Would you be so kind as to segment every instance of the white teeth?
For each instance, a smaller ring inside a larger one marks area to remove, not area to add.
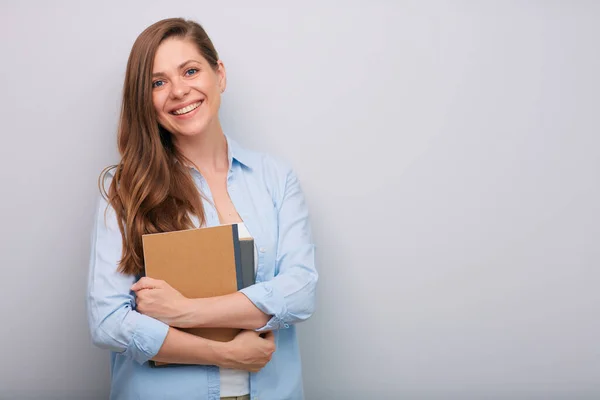
[[[175,111],[173,111],[173,114],[178,115],[186,114],[187,113],[192,111],[201,105],[202,102],[196,102],[198,103],[191,104],[185,107]]]

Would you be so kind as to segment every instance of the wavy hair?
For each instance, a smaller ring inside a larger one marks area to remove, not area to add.
[[[132,275],[140,274],[144,267],[142,235],[193,228],[192,216],[197,217],[201,225],[205,224],[205,219],[201,196],[187,167],[190,163],[174,145],[171,133],[159,125],[152,99],[152,70],[157,47],[168,38],[177,37],[190,40],[197,45],[199,51],[214,69],[218,68],[218,54],[204,29],[196,22],[178,18],[172,18],[159,21],[145,29],[138,37],[133,46],[127,63],[118,131],[118,148],[121,158],[119,164],[104,168],[99,178],[99,187],[102,194],[115,211],[122,238],[122,256],[118,268],[121,273]],[[113,177],[107,191],[104,184],[106,175],[113,170]]]

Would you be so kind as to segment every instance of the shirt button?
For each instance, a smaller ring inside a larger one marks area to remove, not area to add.
[[[260,247],[259,251],[262,253],[265,253],[266,252],[266,248],[264,247]]]

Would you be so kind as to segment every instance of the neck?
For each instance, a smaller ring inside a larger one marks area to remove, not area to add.
[[[177,137],[175,144],[181,153],[188,159],[198,168],[202,175],[211,175],[228,171],[229,167],[229,163],[227,153],[227,143],[220,122],[217,120],[213,127],[202,133],[189,137]]]

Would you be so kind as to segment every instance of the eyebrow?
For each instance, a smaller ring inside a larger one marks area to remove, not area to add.
[[[194,62],[196,63],[200,63],[200,61],[192,59],[191,59],[184,62],[177,67],[179,70],[183,68],[187,65]],[[157,73],[153,73],[152,76],[153,78],[166,75],[162,72],[155,72]]]

